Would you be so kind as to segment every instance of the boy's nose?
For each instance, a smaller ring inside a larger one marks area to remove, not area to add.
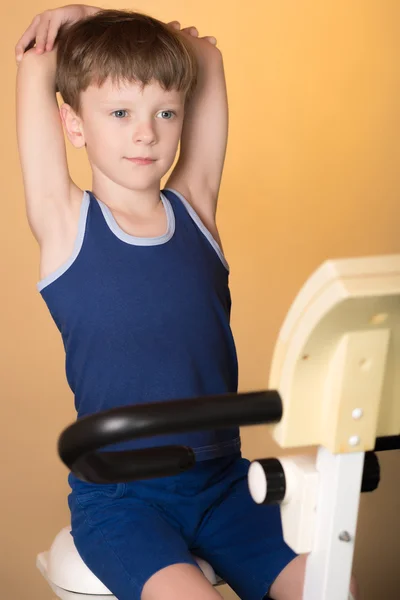
[[[154,127],[149,123],[140,123],[136,128],[134,134],[134,142],[140,142],[148,144],[153,143],[156,139],[156,135]]]

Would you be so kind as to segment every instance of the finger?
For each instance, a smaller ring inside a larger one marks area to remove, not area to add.
[[[211,36],[204,36],[204,37],[200,39],[204,39],[211,43],[213,45],[217,45],[217,41],[215,37]]]
[[[167,24],[167,25],[175,29],[180,30],[181,26],[180,22],[176,21],[172,21]]]
[[[36,38],[36,51],[39,53],[44,52],[46,44],[47,37],[48,31],[50,24],[51,18],[49,14],[48,16],[43,13],[43,17],[37,31]]]
[[[51,21],[49,27],[47,34],[46,51],[49,51],[53,48],[55,40],[56,40],[59,29],[60,29],[61,21]]]
[[[22,36],[18,41],[15,48],[15,54],[18,63],[21,60],[24,53],[34,42],[36,35],[37,28],[40,21],[40,17],[38,14],[33,20],[31,24],[27,29]]]
[[[199,33],[196,27],[192,26],[190,27],[189,27],[182,29],[182,31],[188,33],[188,34],[193,36],[194,37],[198,37],[199,35]]]

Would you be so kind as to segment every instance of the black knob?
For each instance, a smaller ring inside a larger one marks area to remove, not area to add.
[[[369,451],[365,453],[363,476],[362,479],[362,483],[361,492],[370,492],[374,491],[378,487],[380,480],[380,466],[378,458],[374,451]]]
[[[249,467],[248,478],[249,491],[254,501],[258,504],[278,504],[283,501],[286,493],[286,480],[284,470],[280,461],[276,458],[266,458],[253,461]]]

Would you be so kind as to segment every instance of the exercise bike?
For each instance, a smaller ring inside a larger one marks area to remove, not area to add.
[[[192,448],[176,446],[120,452],[106,452],[104,447],[136,438],[191,431],[268,423],[270,434],[283,450],[316,446],[316,455],[307,453],[255,460],[250,465],[248,476],[249,492],[256,503],[280,503],[284,540],[298,553],[310,553],[306,569],[303,600],[348,600],[360,495],[377,489],[381,477],[377,452],[400,449],[400,255],[326,261],[308,280],[295,299],[281,328],[274,350],[268,390],[149,404],[115,409],[83,418],[66,428],[60,436],[58,447],[60,458],[77,477],[92,483],[111,483],[173,475],[191,468],[195,461]],[[37,565],[60,600],[115,600],[115,596],[86,567],[75,548],[69,527],[65,527],[56,537],[49,551],[38,554]],[[224,583],[207,562],[196,558],[207,579],[215,586]]]

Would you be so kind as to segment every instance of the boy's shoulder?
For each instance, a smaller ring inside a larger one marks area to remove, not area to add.
[[[204,225],[211,231],[217,231],[215,213],[216,202],[209,199],[205,189],[200,193],[195,193],[190,186],[190,182],[185,178],[181,177],[173,172],[167,182],[165,188],[179,193],[193,209],[200,218]]]
[[[221,241],[216,222],[214,211],[210,210],[211,203],[206,201],[206,193],[203,198],[199,195],[194,198],[188,185],[186,185],[184,181],[176,178],[172,174],[165,187],[165,189],[169,189],[173,192],[177,192],[179,196],[183,199],[184,203],[192,209],[199,219],[219,245],[221,245]]]
[[[42,237],[40,241],[40,278],[43,279],[48,275],[56,271],[72,254],[78,232],[80,214],[81,210],[84,191],[71,181],[70,198],[67,209],[60,214],[57,220],[53,220],[51,227],[46,228],[46,232]]]

